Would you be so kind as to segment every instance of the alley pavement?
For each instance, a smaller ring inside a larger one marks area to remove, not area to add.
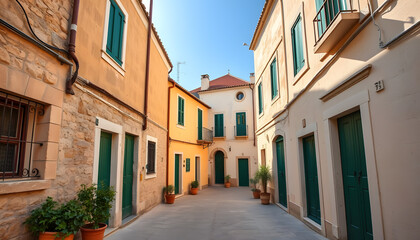
[[[128,225],[116,231],[107,237],[106,240],[163,240],[167,239],[180,240],[249,240],[263,240],[267,239],[286,240],[316,240],[325,238],[313,231],[304,224],[275,205],[271,204],[267,206],[261,205],[259,199],[253,199],[250,188],[244,187],[236,188],[210,187],[200,191],[198,195],[187,195],[176,199],[174,205],[162,204],[157,206]]]

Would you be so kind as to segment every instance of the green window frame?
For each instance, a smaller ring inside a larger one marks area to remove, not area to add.
[[[271,83],[271,97],[273,100],[276,96],[277,98],[278,92],[277,73],[276,58],[275,58],[270,65]]]
[[[186,158],[186,172],[190,172],[190,158]]]
[[[184,117],[185,99],[181,98],[183,97],[178,96],[178,125],[180,125],[184,126]]]
[[[123,44],[123,40],[125,21],[125,15],[117,4],[114,0],[109,0],[110,2],[108,29],[106,51],[119,65],[123,64],[122,58]]]
[[[262,84],[261,82],[258,86],[258,100],[259,114],[262,114],[263,110],[263,103],[262,88]]]
[[[214,116],[215,132],[214,131],[215,137],[224,137],[224,118],[223,114],[215,114]]]
[[[294,69],[294,75],[296,76],[303,67],[304,67],[305,63],[303,44],[302,19],[301,15],[299,14],[291,30],[292,40],[292,45]]]

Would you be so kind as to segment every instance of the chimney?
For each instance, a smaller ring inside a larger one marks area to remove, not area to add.
[[[201,75],[201,90],[207,90],[209,87],[209,75],[207,74],[203,74],[205,75]]]
[[[250,77],[250,83],[255,83],[255,74],[254,73],[250,73],[249,79]]]

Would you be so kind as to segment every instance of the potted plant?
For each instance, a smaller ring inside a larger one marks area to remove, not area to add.
[[[172,185],[168,185],[168,186],[164,188],[165,198],[167,204],[173,204],[175,200],[175,194],[173,194],[174,190],[174,186]]]
[[[254,176],[256,177],[250,179],[250,182],[253,187],[251,190],[253,194],[254,199],[258,199],[260,198],[260,194],[261,190],[257,188],[257,183],[258,185],[259,180],[257,176]]]
[[[226,175],[225,178],[225,183],[224,184],[225,188],[230,188],[231,185],[230,180],[231,179],[230,175]]]
[[[84,223],[86,219],[86,214],[78,201],[72,200],[64,204],[60,205],[49,196],[44,203],[38,208],[33,210],[24,223],[28,225],[30,231],[33,235],[38,236],[38,240],[56,240],[54,239],[72,240],[80,228]]]
[[[258,173],[257,171],[257,176],[258,178],[261,182],[263,188],[263,192],[260,195],[261,203],[264,205],[268,205],[270,202],[270,193],[267,192],[267,186],[268,182],[272,179],[271,171],[269,167],[267,166],[261,165],[263,166],[260,166]]]
[[[198,190],[199,184],[199,182],[197,181],[192,181],[191,184],[191,191],[190,191],[192,195],[197,195],[199,188]]]
[[[112,203],[115,198],[115,192],[113,188],[114,187],[106,186],[102,183],[99,188],[95,185],[87,186],[82,184],[80,189],[77,195],[78,199],[81,203],[87,215],[87,223],[81,227],[82,239],[84,240],[103,239],[105,230],[107,228],[107,224],[105,222],[109,219],[110,215],[110,210],[112,207]]]

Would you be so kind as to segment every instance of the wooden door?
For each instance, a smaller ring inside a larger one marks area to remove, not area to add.
[[[249,172],[248,159],[238,159],[238,164],[239,182],[239,186],[249,186]]]
[[[132,192],[133,186],[133,170],[134,148],[134,136],[126,134],[125,139],[124,161],[123,172],[123,185],[122,208],[122,217],[123,219],[131,215],[132,215],[132,200],[133,190]]]
[[[180,156],[181,155],[177,154],[175,156],[175,161],[174,166],[175,164],[174,168],[175,170],[174,176],[175,176],[174,182],[175,180],[174,188],[175,186],[175,194],[179,194],[180,192],[179,182],[180,183],[179,177],[180,161]]]
[[[304,160],[305,179],[306,189],[307,211],[307,216],[311,219],[321,225],[320,216],[321,218],[320,209],[319,191],[318,182],[317,167],[315,146],[314,135],[307,137],[302,139],[303,146]]]
[[[215,184],[224,184],[224,156],[223,152],[219,151],[217,151],[215,155]]]
[[[285,207],[287,207],[287,193],[286,184],[285,165],[284,148],[284,144],[283,137],[279,136],[276,140],[277,169],[278,185],[279,199],[279,203]]]
[[[341,160],[342,164],[342,170],[346,212],[347,232],[349,240],[358,239],[362,240],[373,239],[373,235],[371,217],[371,213],[369,197],[368,183],[364,145],[360,111],[356,112],[338,119],[338,124]]]
[[[98,187],[100,188],[103,183],[104,185],[105,186],[110,186],[111,165],[111,161],[112,139],[112,134],[105,132],[101,132],[100,141],[99,159],[98,174]]]

